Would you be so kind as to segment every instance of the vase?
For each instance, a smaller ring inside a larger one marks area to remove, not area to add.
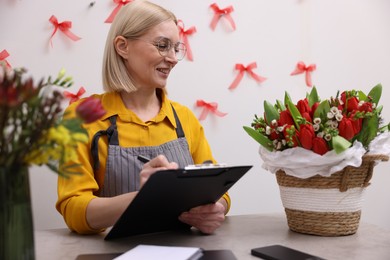
[[[288,225],[291,230],[299,233],[322,236],[340,236],[351,235],[357,232],[359,225],[364,194],[372,176],[374,167],[377,161],[386,161],[390,158],[385,155],[364,155],[362,159],[362,163],[359,167],[347,166],[343,170],[333,173],[330,177],[325,177],[318,175],[305,179],[295,177],[287,175],[284,171],[279,170],[276,174],[277,181],[279,186],[281,198],[284,207]]]
[[[32,212],[29,181],[29,171],[27,166],[14,166],[12,167],[0,167],[0,235],[1,233],[0,241],[1,245],[0,252],[0,259],[6,260],[10,259],[14,260],[23,259],[29,260],[35,258]]]

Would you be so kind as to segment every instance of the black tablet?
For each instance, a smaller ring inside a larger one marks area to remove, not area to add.
[[[136,235],[159,232],[176,229],[189,228],[189,226],[179,221],[178,217],[181,213],[194,207],[217,202],[223,195],[227,191],[253,166],[220,166],[218,167],[213,167],[159,171],[151,176],[106,236],[104,240],[109,240]]]

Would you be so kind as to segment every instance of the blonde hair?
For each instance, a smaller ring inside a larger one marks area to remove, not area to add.
[[[173,13],[156,4],[143,0],[135,0],[127,4],[120,9],[111,25],[106,41],[103,59],[102,73],[104,90],[108,92],[119,92],[124,91],[129,93],[137,90],[130,75],[127,70],[122,57],[117,52],[114,45],[114,39],[118,36],[123,36],[126,38],[137,38],[147,33],[153,27],[163,22],[173,20],[177,25],[177,19]]]

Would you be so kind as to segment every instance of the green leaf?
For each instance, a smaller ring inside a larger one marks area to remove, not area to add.
[[[286,109],[286,108],[284,104],[283,104],[281,100],[276,100],[277,105],[281,111],[287,110]]]
[[[351,146],[351,142],[350,142],[344,138],[340,136],[335,136],[333,137],[332,138],[332,146],[336,153],[337,154],[338,154],[344,151],[350,147]]]
[[[268,150],[273,152],[273,148],[272,141],[267,138],[267,137],[253,129],[253,128],[247,126],[243,126],[244,130],[255,140]]]
[[[357,135],[356,140],[360,141],[363,145],[366,149],[367,148],[369,143],[376,137],[379,130],[379,119],[377,114],[373,114],[373,116],[368,118],[364,118],[362,124],[362,128],[359,134]]]
[[[266,119],[269,124],[274,120],[278,120],[279,118],[279,114],[278,112],[273,105],[269,102],[265,100],[264,103],[264,109],[266,117]]]
[[[295,127],[299,130],[300,130],[300,126],[298,122],[298,119],[302,118],[302,117],[299,111],[295,105],[291,102],[291,99],[287,99],[286,102],[287,107],[290,112],[295,124]]]
[[[381,97],[382,91],[382,86],[381,84],[377,84],[376,86],[372,88],[370,92],[368,93],[368,97],[371,97],[373,103],[378,104]]]
[[[313,87],[310,93],[307,97],[309,106],[312,107],[315,103],[320,101],[320,99],[318,95],[318,93],[315,87]]]
[[[325,121],[326,119],[327,114],[330,110],[330,106],[328,100],[323,100],[318,106],[314,113],[313,118],[321,118],[322,121]]]
[[[368,98],[364,92],[359,90],[358,93],[358,99],[364,101],[368,101]]]
[[[287,93],[289,92],[285,92],[284,103],[287,107],[288,101],[292,102],[292,100],[289,94]]]

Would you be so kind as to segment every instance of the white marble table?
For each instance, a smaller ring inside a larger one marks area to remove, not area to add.
[[[75,259],[78,255],[83,254],[118,253],[125,252],[139,244],[148,244],[178,246],[191,246],[200,247],[207,250],[230,249],[239,260],[252,259],[260,259],[249,254],[252,248],[276,244],[280,244],[327,259],[337,260],[354,259],[374,260],[390,259],[390,232],[373,225],[361,223],[357,233],[353,235],[340,237],[323,237],[301,234],[293,232],[288,229],[286,218],[283,214],[271,214],[267,215],[248,215],[228,216],[223,226],[214,235],[202,235],[195,230],[179,232],[166,232],[157,234],[133,237],[111,241],[104,241],[105,233],[101,234],[84,236],[73,233],[66,229],[58,229],[39,231],[35,231],[35,248],[37,260],[56,259]]]

